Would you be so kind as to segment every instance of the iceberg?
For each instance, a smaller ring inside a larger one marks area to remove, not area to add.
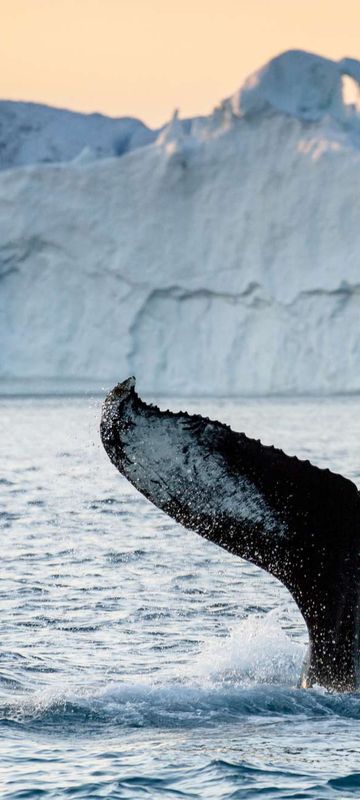
[[[139,392],[153,394],[212,395],[328,394],[360,392],[360,117],[356,104],[344,100],[344,77],[349,76],[357,88],[360,77],[360,62],[347,58],[337,62],[297,50],[279,55],[252,76],[234,96],[224,100],[209,117],[180,121],[176,112],[169,125],[155,133],[133,120],[130,125],[132,145],[110,153],[91,119],[81,115],[85,133],[73,148],[68,124],[43,140],[54,143],[53,159],[46,160],[34,134],[15,135],[11,126],[1,132],[3,167],[0,177],[0,377],[3,384],[20,380],[41,386],[43,381],[78,382],[108,386],[129,374],[137,374]],[[15,118],[28,119],[21,104],[13,104]]]

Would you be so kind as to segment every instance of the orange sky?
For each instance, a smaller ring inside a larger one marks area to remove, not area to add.
[[[218,101],[238,88],[245,76],[280,51],[291,48],[302,48],[335,58],[350,56],[360,59],[360,0],[207,0],[0,0],[0,97],[37,101],[84,111],[99,111],[116,116],[128,115],[140,117],[150,125],[156,126],[168,119],[175,107],[179,107],[181,116],[208,113]]]

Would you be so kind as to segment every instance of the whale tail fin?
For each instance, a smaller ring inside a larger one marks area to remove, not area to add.
[[[353,686],[358,680],[358,662],[360,567],[360,495],[355,485],[343,477],[317,467],[233,431],[227,425],[198,416],[164,411],[143,402],[135,392],[135,380],[131,378],[115,387],[105,400],[101,423],[101,438],[110,459],[123,475],[147,498],[177,521],[233,553],[251,561],[277,577],[291,592],[308,626],[311,652],[308,681],[334,687]],[[333,669],[336,659],[340,668]]]

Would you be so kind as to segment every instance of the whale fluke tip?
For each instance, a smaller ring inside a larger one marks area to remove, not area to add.
[[[124,381],[119,383],[115,386],[112,393],[118,396],[122,396],[130,392],[135,389],[136,381],[135,377],[133,375]]]

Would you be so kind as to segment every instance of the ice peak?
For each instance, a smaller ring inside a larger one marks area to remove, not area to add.
[[[317,121],[328,115],[342,122],[349,113],[343,99],[342,75],[349,75],[356,83],[360,83],[360,63],[354,59],[343,59],[338,62],[301,50],[289,50],[272,59],[259,70],[248,77],[244,84],[231,99],[234,112],[240,116],[248,116],[272,109],[309,121]]]
[[[178,143],[182,141],[184,137],[184,129],[181,122],[179,118],[179,110],[175,109],[173,113],[172,117],[170,121],[163,129],[160,133],[157,139],[158,144],[166,145],[172,143]]]

